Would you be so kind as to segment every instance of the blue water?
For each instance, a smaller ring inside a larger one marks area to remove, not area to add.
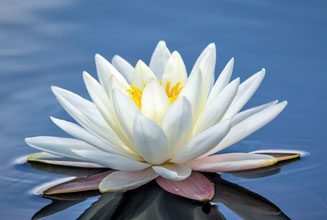
[[[25,136],[46,135],[65,135],[48,120],[50,115],[68,118],[51,93],[50,86],[55,84],[88,97],[80,75],[84,69],[95,75],[94,54],[99,53],[109,58],[118,53],[133,63],[140,59],[148,61],[157,40],[165,40],[170,48],[180,51],[189,70],[201,50],[210,42],[215,42],[218,49],[217,73],[232,56],[236,61],[234,78],[239,76],[244,79],[263,67],[267,70],[266,78],[248,106],[254,106],[277,98],[289,101],[289,105],[283,113],[269,125],[232,147],[228,151],[248,151],[271,148],[307,150],[311,156],[286,165],[261,178],[251,178],[247,175],[236,175],[226,174],[222,176],[225,180],[240,185],[227,189],[223,182],[216,187],[228,198],[235,198],[234,203],[222,202],[223,195],[218,196],[216,204],[210,208],[173,197],[161,191],[156,198],[149,197],[142,209],[135,205],[128,205],[131,201],[125,198],[116,217],[127,218],[136,210],[143,213],[139,218],[151,217],[170,219],[178,218],[211,219],[287,219],[327,219],[327,210],[326,114],[327,76],[327,1],[281,0],[270,1],[264,0],[201,0],[164,0],[81,1],[73,0],[59,0],[9,1],[1,0],[0,5],[0,112],[0,201],[1,219],[30,219],[36,212],[38,217],[48,215],[47,219],[75,219],[99,199],[105,202],[113,200],[97,216],[106,216],[107,207],[114,208],[122,195],[109,195],[110,198],[96,196],[55,200],[55,206],[47,206],[52,201],[34,194],[32,189],[42,184],[65,176],[61,174],[50,174],[20,163],[16,159],[33,152],[23,141]],[[273,212],[278,207],[282,212],[264,217],[260,208],[246,205],[252,202]],[[144,201],[135,195],[141,205]],[[262,202],[263,197],[271,202]],[[170,200],[177,206],[172,207]]]

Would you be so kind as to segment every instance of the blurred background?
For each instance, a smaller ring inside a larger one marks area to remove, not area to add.
[[[65,118],[69,118],[51,93],[50,86],[55,85],[68,89],[88,98],[81,75],[83,69],[95,76],[94,54],[99,53],[109,59],[118,53],[134,65],[139,58],[148,63],[152,52],[158,40],[165,40],[169,48],[180,52],[189,71],[200,52],[211,42],[216,43],[218,54],[216,77],[230,58],[235,57],[234,78],[240,76],[242,81],[263,67],[267,70],[266,78],[247,107],[264,103],[275,99],[288,100],[289,105],[279,117],[267,126],[226,151],[248,151],[271,148],[304,150],[310,153],[309,157],[286,166],[278,174],[258,179],[245,179],[225,174],[225,178],[256,192],[273,202],[288,216],[293,219],[327,219],[327,165],[326,161],[327,147],[326,123],[327,101],[327,2],[322,0],[307,1],[303,0],[250,0],[246,1],[236,0],[164,0],[123,0],[119,1],[35,0],[31,1],[13,0],[0,0],[0,167],[0,210],[3,219],[28,219],[43,206],[49,203],[48,200],[36,195],[31,191],[34,187],[62,176],[48,174],[34,170],[25,164],[21,164],[19,158],[35,151],[23,143],[26,136],[49,135],[66,135],[50,123],[49,115]],[[69,219],[74,219],[93,202],[92,198],[80,204],[67,209],[64,213],[53,215],[54,219],[64,216]],[[240,218],[223,205],[218,208],[229,219]]]

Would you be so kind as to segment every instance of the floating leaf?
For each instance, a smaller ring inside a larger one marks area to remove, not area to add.
[[[276,149],[272,149],[270,150],[259,150],[251,152],[250,153],[256,154],[260,154],[269,155],[274,157],[279,161],[277,162],[283,161],[290,160],[306,156],[309,153],[302,151],[292,150]]]
[[[82,191],[98,190],[99,183],[107,176],[112,172],[112,170],[94,175],[87,177],[82,178],[78,178],[59,184],[48,189],[43,192],[45,195],[49,195],[67,193],[84,192]]]
[[[170,180],[160,177],[156,179],[156,181],[159,185],[160,187],[169,192],[183,197],[199,201],[205,202],[209,201],[213,198],[214,194],[214,184],[207,179],[204,175],[198,172],[193,172],[188,178],[180,181],[174,181]]]
[[[28,155],[27,157],[27,161],[30,162],[35,162],[48,164],[55,165],[71,167],[90,168],[104,168],[103,166],[93,163],[75,160],[73,159],[68,159],[57,156],[44,152],[39,152],[41,153],[36,153]]]

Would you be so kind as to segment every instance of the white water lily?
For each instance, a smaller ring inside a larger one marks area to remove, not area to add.
[[[286,106],[287,102],[273,101],[247,110],[241,111],[244,106],[256,91],[264,77],[265,69],[261,70],[240,84],[240,78],[230,81],[234,63],[233,58],[228,62],[215,83],[214,76],[216,61],[216,49],[214,43],[207,46],[196,61],[188,77],[182,57],[177,51],[171,53],[164,42],[160,40],[151,58],[149,66],[142,61],[138,61],[135,68],[119,56],[114,56],[111,63],[101,56],[97,54],[95,58],[99,82],[86,72],[82,74],[92,102],[62,88],[52,87],[52,90],[59,102],[77,124],[52,117],[52,122],[74,138],[53,137],[43,136],[24,139],[26,143],[32,147],[57,156],[93,163],[116,170],[100,183],[100,192],[115,191],[132,189],[147,183],[159,176],[171,180],[178,181],[189,177],[193,171],[212,172],[227,172],[259,168],[271,165],[277,162],[276,158],[268,155],[248,153],[213,154],[234,144],[261,128],[275,118]]]

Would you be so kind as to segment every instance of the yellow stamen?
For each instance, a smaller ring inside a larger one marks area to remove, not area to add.
[[[176,83],[175,85],[171,87],[171,83],[169,82],[166,83],[165,88],[162,82],[160,82],[160,84],[165,90],[167,96],[170,103],[171,104],[177,99],[180,93],[183,88],[183,86],[181,82]],[[127,89],[127,91],[130,95],[131,98],[135,103],[138,107],[140,110],[141,108],[141,104],[143,89],[140,88],[133,84],[132,84],[130,89]],[[144,82],[143,87],[147,86],[146,85]]]

